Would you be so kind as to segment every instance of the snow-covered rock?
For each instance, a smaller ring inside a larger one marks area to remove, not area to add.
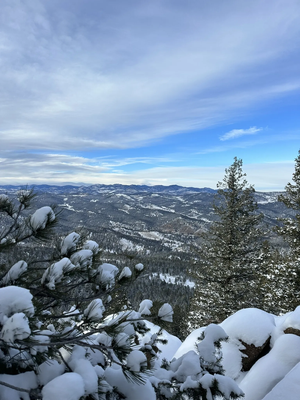
[[[230,339],[238,339],[248,344],[252,344],[258,347],[263,345],[270,336],[275,327],[275,323],[274,316],[266,312],[256,308],[246,308],[238,311],[226,319],[220,324],[227,334]]]
[[[278,338],[270,352],[265,356],[258,360],[247,374],[240,384],[241,389],[245,392],[245,400],[261,400],[273,389],[275,385],[285,377],[285,375],[289,373],[294,366],[300,362],[300,337],[295,335],[287,334]]]

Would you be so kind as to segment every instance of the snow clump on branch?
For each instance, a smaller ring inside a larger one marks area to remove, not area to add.
[[[54,212],[51,207],[47,206],[45,206],[35,211],[35,213],[31,216],[30,220],[30,224],[33,230],[36,231],[40,229],[45,229],[47,223],[51,222],[55,220],[56,216]]]

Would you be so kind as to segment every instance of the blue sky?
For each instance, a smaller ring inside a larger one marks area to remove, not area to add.
[[[167,0],[136,1],[68,0],[1,0],[0,22],[0,184],[23,184],[104,183],[181,185],[214,188],[235,156],[242,159],[248,180],[258,190],[282,190],[291,179],[300,143],[300,0],[253,0],[245,2],[238,0]]]

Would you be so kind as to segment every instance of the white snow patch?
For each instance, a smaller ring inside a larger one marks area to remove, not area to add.
[[[129,267],[124,267],[119,276],[119,280],[123,279],[124,278],[130,278],[132,276],[132,272]]]
[[[17,340],[25,339],[30,335],[31,331],[29,325],[28,320],[25,314],[21,312],[22,313],[16,313],[6,320],[2,328],[0,336],[3,341],[8,342],[14,343],[16,339]]]
[[[67,400],[79,400],[81,396],[85,395],[85,389],[84,382],[82,378],[78,373],[70,372],[57,377],[49,382],[42,390],[43,400],[56,400],[60,399]]]
[[[155,273],[151,273],[153,274],[149,275],[149,279],[151,279],[153,277],[159,277],[163,281],[170,284],[177,284],[185,286],[190,286],[188,287],[193,288],[195,287],[195,283],[192,281],[188,279],[185,280],[185,282],[181,276],[173,276],[169,274],[159,273],[161,274]]]
[[[35,211],[33,215],[31,216],[30,220],[30,224],[33,230],[36,231],[40,229],[44,229],[46,227],[47,223],[51,222],[55,220],[55,214],[52,209],[52,208],[48,206],[45,206]]]
[[[11,385],[24,389],[28,390],[36,388],[38,384],[36,376],[34,372],[30,371],[31,372],[20,373],[16,375],[12,375],[2,374],[0,376],[0,380]],[[30,400],[29,395],[25,392],[21,391],[17,391],[1,385],[1,391],[0,398],[4,400],[19,400],[21,399],[26,400]],[[50,399],[53,400],[55,399]]]
[[[151,231],[147,232],[139,232],[139,233],[142,237],[147,239],[160,241],[161,240],[164,238],[164,235],[156,231]]]
[[[38,370],[38,377],[39,383],[43,386],[44,386],[49,382],[55,378],[59,376],[65,371],[65,367],[64,364],[59,364],[58,361],[50,359],[39,365]]]
[[[2,326],[6,319],[16,313],[20,312],[24,312],[26,315],[31,316],[34,314],[34,308],[32,302],[32,296],[29,290],[15,286],[8,286],[0,289],[0,322]]]
[[[97,268],[97,271],[99,275],[98,279],[99,283],[106,284],[104,285],[110,286],[114,284],[115,278],[119,270],[117,267],[113,265],[108,263],[104,263]]]
[[[142,271],[144,269],[144,265],[141,263],[139,263],[135,265],[135,269],[138,271]]]
[[[55,288],[56,283],[62,282],[61,281],[64,275],[70,271],[75,268],[75,267],[68,258],[64,257],[63,259],[53,264],[45,270],[41,280],[41,283],[46,285],[50,290],[54,290]]]
[[[93,251],[88,249],[82,249],[72,254],[70,258],[71,262],[78,268],[83,269],[89,268],[92,266],[93,258]]]
[[[286,334],[278,338],[270,352],[265,356],[258,360],[247,374],[240,384],[241,389],[245,392],[245,400],[260,400],[270,392],[279,381],[283,379],[288,372],[297,364],[300,362],[300,337],[290,334]]]
[[[121,240],[120,238],[120,243],[122,251],[127,251],[125,250],[132,251],[136,251],[138,252],[143,251],[144,247],[143,245],[134,244],[133,242],[127,239],[123,238]]]
[[[102,319],[103,313],[105,310],[105,308],[101,299],[94,299],[88,306],[84,311],[84,315],[91,321],[96,322]]]
[[[151,309],[153,305],[153,302],[150,300],[146,299],[142,301],[139,306],[139,310],[138,312],[142,315],[151,315],[150,307]]]
[[[173,322],[173,315],[174,313],[171,305],[167,303],[165,303],[160,308],[158,312],[158,317],[160,317],[163,321],[172,322]]]
[[[138,350],[133,350],[127,357],[127,365],[130,370],[134,372],[140,372],[142,366],[145,366],[147,362],[147,359],[144,353]]]
[[[300,362],[276,385],[262,400],[281,400],[285,399],[292,400],[299,400],[300,388],[300,378],[299,380],[300,372]]]
[[[21,260],[14,264],[3,278],[2,281],[3,284],[6,285],[13,282],[19,278],[23,273],[27,271],[27,267],[28,267],[27,263],[25,261]]]
[[[225,331],[228,335],[230,339],[239,339],[248,344],[253,344],[258,347],[263,345],[270,336],[275,327],[275,323],[274,316],[268,313],[258,309],[254,308],[249,308],[240,310],[223,321],[220,325]]]
[[[84,243],[83,248],[83,249],[87,249],[92,251],[94,255],[98,254],[99,250],[99,246],[98,243],[92,240],[88,240]]]
[[[80,241],[80,236],[78,233],[74,232],[73,232],[69,234],[63,239],[61,246],[61,255],[65,255],[69,252],[72,252],[76,250],[78,242]]]

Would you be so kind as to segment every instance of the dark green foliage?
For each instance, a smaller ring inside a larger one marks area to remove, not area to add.
[[[285,188],[285,193],[279,196],[278,199],[281,202],[288,208],[294,211],[294,217],[290,218],[284,218],[280,219],[282,225],[277,229],[277,233],[279,233],[288,244],[292,251],[294,257],[300,257],[300,149],[298,156],[295,160],[295,171],[292,177],[294,184],[288,183]]]
[[[213,206],[214,211],[218,218],[202,236],[203,244],[199,255],[200,261],[196,267],[195,274],[198,279],[198,287],[195,292],[194,301],[193,325],[200,323],[220,322],[231,313],[243,307],[259,305],[259,299],[255,294],[258,290],[257,282],[258,280],[260,247],[262,236],[259,226],[263,216],[257,212],[257,204],[254,198],[254,187],[248,183],[242,170],[242,160],[235,158],[233,164],[225,170],[225,175],[222,181],[217,183],[218,191]]]

